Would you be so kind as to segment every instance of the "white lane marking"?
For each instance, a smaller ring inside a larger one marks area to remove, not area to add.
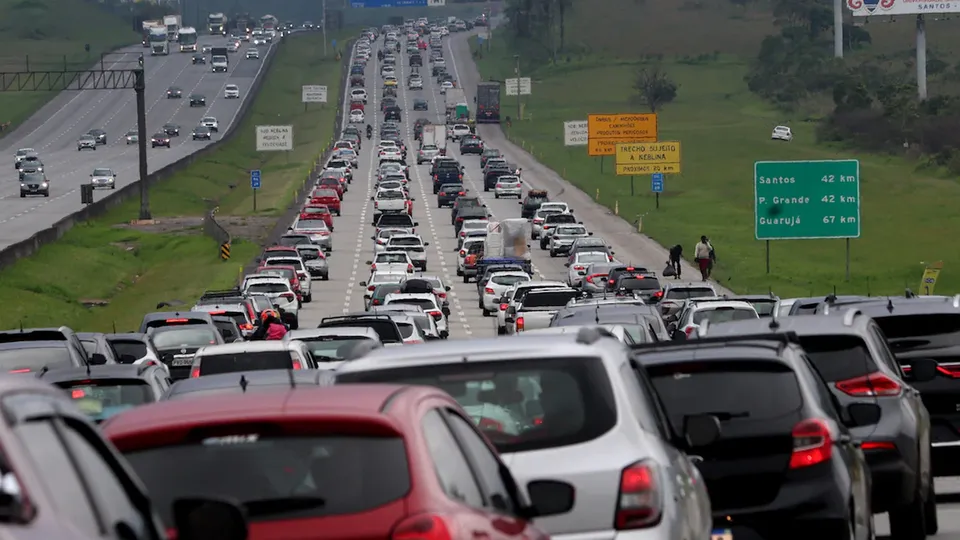
[[[445,259],[441,243],[434,223],[426,185],[423,178],[420,165],[413,165],[414,170],[421,193],[420,197],[430,233],[437,253],[441,269],[441,276],[445,284],[453,284],[450,270]],[[406,108],[408,90],[405,81],[404,73],[406,65],[400,56],[400,76],[397,83],[401,88],[399,97],[404,105],[402,114],[406,119],[406,130],[411,153],[416,156],[415,141],[413,135],[413,129],[409,113],[413,112],[412,107]],[[455,289],[451,286],[449,293],[452,305],[465,334],[469,337],[473,334],[460,298]],[[448,319],[448,334],[450,331],[450,325]],[[432,184],[430,190],[432,194]]]

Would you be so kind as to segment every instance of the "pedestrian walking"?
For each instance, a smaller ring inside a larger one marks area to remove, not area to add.
[[[701,274],[702,280],[705,281],[709,278],[710,273],[711,255],[713,249],[707,237],[703,235],[695,248],[695,259]]]
[[[674,277],[678,280],[681,279],[681,262],[683,249],[681,245],[678,244],[670,248],[669,253],[669,264],[672,268]]]

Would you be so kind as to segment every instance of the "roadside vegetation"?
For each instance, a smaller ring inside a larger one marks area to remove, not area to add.
[[[86,69],[104,53],[139,41],[139,35],[133,31],[129,16],[125,19],[102,8],[98,3],[79,0],[0,0],[0,50],[4,51],[0,58],[0,71],[6,72],[77,69]],[[0,124],[7,124],[0,135],[17,126],[53,97],[56,92],[0,91]]]
[[[336,105],[340,99],[340,64],[331,52],[325,60],[321,33],[293,37],[279,52],[265,78],[260,91],[234,138],[220,149],[151,188],[151,207],[156,223],[142,226],[130,224],[137,216],[140,202],[135,199],[119,206],[101,218],[74,228],[59,241],[43,247],[38,253],[0,272],[0,301],[12,307],[0,315],[0,327],[67,325],[78,330],[105,331],[130,331],[136,329],[144,313],[155,310],[158,302],[184,302],[187,308],[205,289],[233,287],[244,265],[260,253],[259,241],[293,199],[294,190],[305,180],[310,166],[332,138]],[[293,124],[295,148],[288,157],[281,152],[260,156],[255,151],[255,126],[259,124]],[[217,218],[234,236],[231,261],[220,261],[217,242],[202,234],[201,218],[208,209],[220,205]],[[327,84],[330,102],[323,107],[312,103],[306,113],[300,100],[302,84]],[[253,213],[248,169],[261,168],[264,186],[258,197],[258,213]]]
[[[599,190],[599,201],[631,223],[642,217],[643,231],[664,245],[682,244],[689,255],[703,233],[713,240],[719,261],[714,277],[737,292],[772,292],[785,296],[837,293],[900,294],[907,286],[917,291],[924,262],[945,261],[936,293],[960,292],[960,253],[945,233],[960,226],[954,202],[959,197],[960,137],[954,128],[960,118],[960,64],[944,53],[960,46],[960,21],[928,18],[929,100],[917,103],[913,60],[914,18],[876,20],[862,26],[846,25],[845,60],[833,60],[831,2],[823,0],[591,0],[534,0],[522,3],[508,0],[505,10],[511,18],[483,47],[478,64],[483,78],[500,80],[514,76],[515,54],[520,56],[521,74],[533,78],[533,95],[524,97],[525,119],[503,128],[509,137],[592,197]],[[861,161],[862,237],[851,241],[851,282],[845,282],[845,243],[841,240],[771,241],[771,273],[766,274],[764,243],[754,239],[753,164],[759,160],[852,159]],[[683,174],[667,176],[658,211],[648,176],[632,178],[615,176],[613,159],[587,157],[586,147],[563,147],[562,121],[585,120],[588,113],[651,112],[658,112],[661,141],[682,141]],[[771,129],[778,124],[790,125],[795,135],[791,143],[770,141]],[[502,96],[502,115],[516,117],[516,97]],[[475,55],[480,43],[471,41]]]

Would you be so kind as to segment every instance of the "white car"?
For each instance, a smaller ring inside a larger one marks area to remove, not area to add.
[[[245,54],[246,59],[258,59],[260,58],[260,54],[258,49],[254,48],[249,48],[246,52],[246,56]]]
[[[591,264],[598,263],[608,263],[610,258],[604,251],[582,251],[573,255],[573,260],[564,264],[568,270],[567,284],[571,287],[577,287],[581,286],[586,275],[587,270]]]
[[[500,309],[500,299],[510,288],[519,283],[530,281],[531,277],[524,272],[510,271],[494,273],[487,282],[479,301],[479,306],[482,310],[484,316],[489,316]]]
[[[427,271],[427,261],[426,248],[431,244],[428,242],[424,242],[420,236],[415,234],[397,234],[390,237],[385,246],[385,251],[402,250],[407,252],[416,269],[422,272]]]
[[[522,198],[522,184],[519,177],[510,175],[506,175],[498,177],[494,188],[495,198],[498,199],[502,197],[517,197],[518,199]]]
[[[776,126],[772,132],[771,139],[774,140],[791,141],[793,137],[791,128],[784,126]]]
[[[445,81],[441,84],[440,88],[440,92],[441,94],[445,94],[448,89],[453,89],[454,87],[453,83],[450,81]]]
[[[519,282],[515,285],[510,287],[503,296],[507,296],[507,302],[500,305],[496,313],[497,321],[497,335],[504,335],[510,333],[513,329],[513,323],[508,324],[505,317],[507,309],[510,305],[516,305],[517,295],[524,295],[531,290],[538,289],[569,289],[564,283],[557,281],[532,281]]]
[[[232,41],[227,45],[228,52],[235,53],[239,50],[240,45],[239,41]]]
[[[298,318],[299,303],[291,287],[288,279],[278,276],[262,277],[258,279],[252,279],[244,282],[243,291],[244,295],[261,295],[269,297],[277,307],[290,314],[295,318]]]
[[[205,117],[200,120],[200,125],[208,128],[214,132],[218,132],[219,128],[218,120],[214,117]]]
[[[456,276],[463,276],[466,257],[471,247],[476,244],[484,245],[485,237],[468,237],[465,238],[458,252]]]
[[[401,283],[407,279],[407,273],[389,272],[382,272],[376,271],[371,274],[367,281],[361,282],[358,285],[365,287],[364,299],[369,300],[373,292],[378,285],[387,284],[397,284]]]
[[[408,89],[412,90],[417,89],[423,89],[423,79],[420,77],[411,77],[408,82]]]
[[[394,161],[398,162],[402,161],[402,154],[401,150],[397,147],[385,147],[380,150],[378,155],[380,162],[387,161]]]
[[[234,84],[227,84],[224,89],[224,99],[238,99],[240,96],[240,91],[238,85]]]
[[[414,270],[413,262],[406,251],[398,250],[387,250],[377,253],[372,261],[366,261],[370,266],[371,273],[375,272],[394,273],[405,273],[412,274]]]
[[[568,214],[573,213],[573,211],[566,202],[545,202],[540,206],[539,210],[550,212],[555,212],[564,214]]]
[[[388,76],[395,76],[396,72],[395,67],[388,65],[384,65],[381,69],[381,75],[384,79]]]
[[[435,145],[425,145],[418,150],[417,159],[417,163],[418,165],[422,164],[426,162],[432,162],[432,159],[440,155],[440,149]]]
[[[301,283],[301,293],[303,298],[303,302],[307,303],[312,301],[312,285],[309,271],[304,262],[300,257],[286,256],[275,256],[267,258],[261,262],[261,266],[293,266]]]
[[[449,138],[455,141],[459,140],[462,137],[471,134],[470,127],[465,124],[455,124],[449,131]]]
[[[351,101],[362,101],[363,103],[367,103],[368,97],[366,90],[361,88],[356,88],[351,91]]]
[[[757,319],[760,317],[751,303],[743,301],[710,301],[695,304],[680,314],[681,319],[676,322],[676,331],[684,333],[687,337],[691,337],[699,328],[708,324],[717,324],[731,321]]]
[[[407,304],[420,306],[423,310],[434,318],[441,335],[449,335],[449,330],[446,317],[437,301],[435,293],[389,293],[384,300],[384,305],[388,306],[392,304]]]
[[[357,110],[352,110],[349,115],[349,123],[365,123],[365,115],[363,111]]]

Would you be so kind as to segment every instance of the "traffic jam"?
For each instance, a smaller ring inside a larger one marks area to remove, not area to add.
[[[953,345],[960,328],[960,297],[904,295],[900,297],[736,295],[708,281],[689,281],[640,263],[602,237],[608,217],[572,207],[493,145],[499,133],[477,124],[478,103],[468,98],[451,35],[468,28],[465,22],[423,19],[365,30],[353,45],[342,132],[293,223],[234,289],[208,291],[191,306],[166,306],[144,316],[139,330],[123,333],[76,332],[69,328],[22,328],[0,332],[0,362],[13,375],[0,379],[0,402],[7,420],[0,432],[0,499],[8,522],[46,538],[199,539],[674,539],[872,539],[881,534],[874,515],[887,514],[881,533],[895,539],[921,539],[939,532],[935,478],[960,475],[960,367]]]

